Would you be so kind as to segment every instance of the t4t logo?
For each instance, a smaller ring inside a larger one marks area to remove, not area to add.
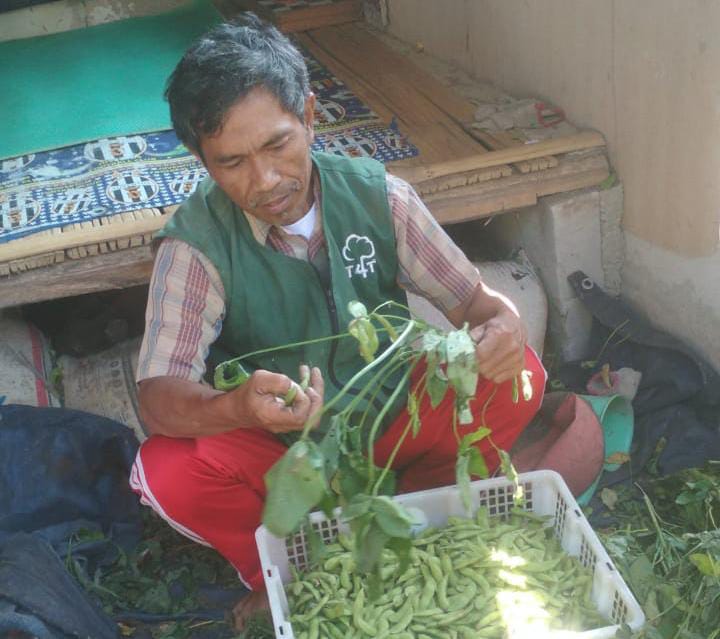
[[[346,263],[345,267],[350,279],[355,275],[359,275],[366,279],[369,273],[374,273],[375,255],[375,248],[373,243],[368,237],[351,234],[346,239],[345,245],[342,250],[342,256]]]

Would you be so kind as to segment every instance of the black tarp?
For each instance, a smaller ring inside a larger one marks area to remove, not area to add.
[[[11,629],[44,638],[88,637],[103,639],[116,636],[116,626],[76,583],[66,570],[62,558],[69,552],[92,572],[95,566],[115,561],[118,546],[131,550],[140,539],[141,525],[138,500],[128,486],[128,475],[138,444],[132,430],[112,420],[81,412],[61,409],[9,405],[0,407],[0,630],[8,634]],[[78,539],[90,539],[95,537],[100,540],[72,543]]]

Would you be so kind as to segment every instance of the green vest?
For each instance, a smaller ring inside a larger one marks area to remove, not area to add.
[[[371,159],[350,159],[324,153],[313,153],[312,158],[320,177],[322,218],[331,282],[326,281],[311,263],[287,256],[257,242],[245,216],[209,177],[178,210],[162,232],[162,236],[180,239],[201,251],[217,268],[224,287],[226,312],[219,338],[211,349],[208,366],[213,367],[220,361],[261,349],[345,332],[352,317],[347,308],[350,301],[359,300],[370,310],[389,299],[407,305],[406,293],[397,285],[398,265],[394,229],[387,198],[384,166]],[[300,363],[320,367],[325,381],[325,402],[329,401],[364,364],[354,337],[273,352],[244,360],[243,365],[250,370],[262,369],[283,373],[297,380]],[[384,405],[403,374],[401,369],[387,381],[369,408],[371,418]],[[385,427],[395,417],[406,400],[406,393],[401,393],[397,405],[387,413]],[[317,432],[319,436],[326,430],[330,415],[326,415]],[[356,394],[351,392],[338,403],[338,411]],[[380,354],[389,344],[388,337],[381,333]],[[392,314],[405,314],[393,308]],[[360,411],[368,407],[360,403]]]

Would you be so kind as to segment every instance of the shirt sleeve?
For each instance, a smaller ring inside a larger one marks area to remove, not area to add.
[[[398,283],[402,288],[425,298],[445,314],[467,300],[481,281],[480,273],[437,222],[411,185],[396,176],[387,173],[387,192],[395,230],[399,266]]]
[[[219,274],[213,264],[200,252],[186,243],[176,239],[164,239],[160,245],[155,261],[150,284],[145,324],[145,332],[139,357],[136,381],[159,376],[170,376],[192,381],[201,381],[205,371],[205,362],[211,345],[219,336],[225,312],[224,291]]]

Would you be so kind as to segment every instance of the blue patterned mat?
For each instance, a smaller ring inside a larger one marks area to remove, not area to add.
[[[179,204],[187,198],[206,175],[204,168],[179,141],[172,130],[105,139],[0,161],[0,244],[38,232],[134,210]],[[418,150],[392,126],[388,127],[340,81],[306,53],[312,88],[318,99],[316,113],[316,138],[312,148],[344,155],[372,157],[384,162],[406,159],[418,155]]]

